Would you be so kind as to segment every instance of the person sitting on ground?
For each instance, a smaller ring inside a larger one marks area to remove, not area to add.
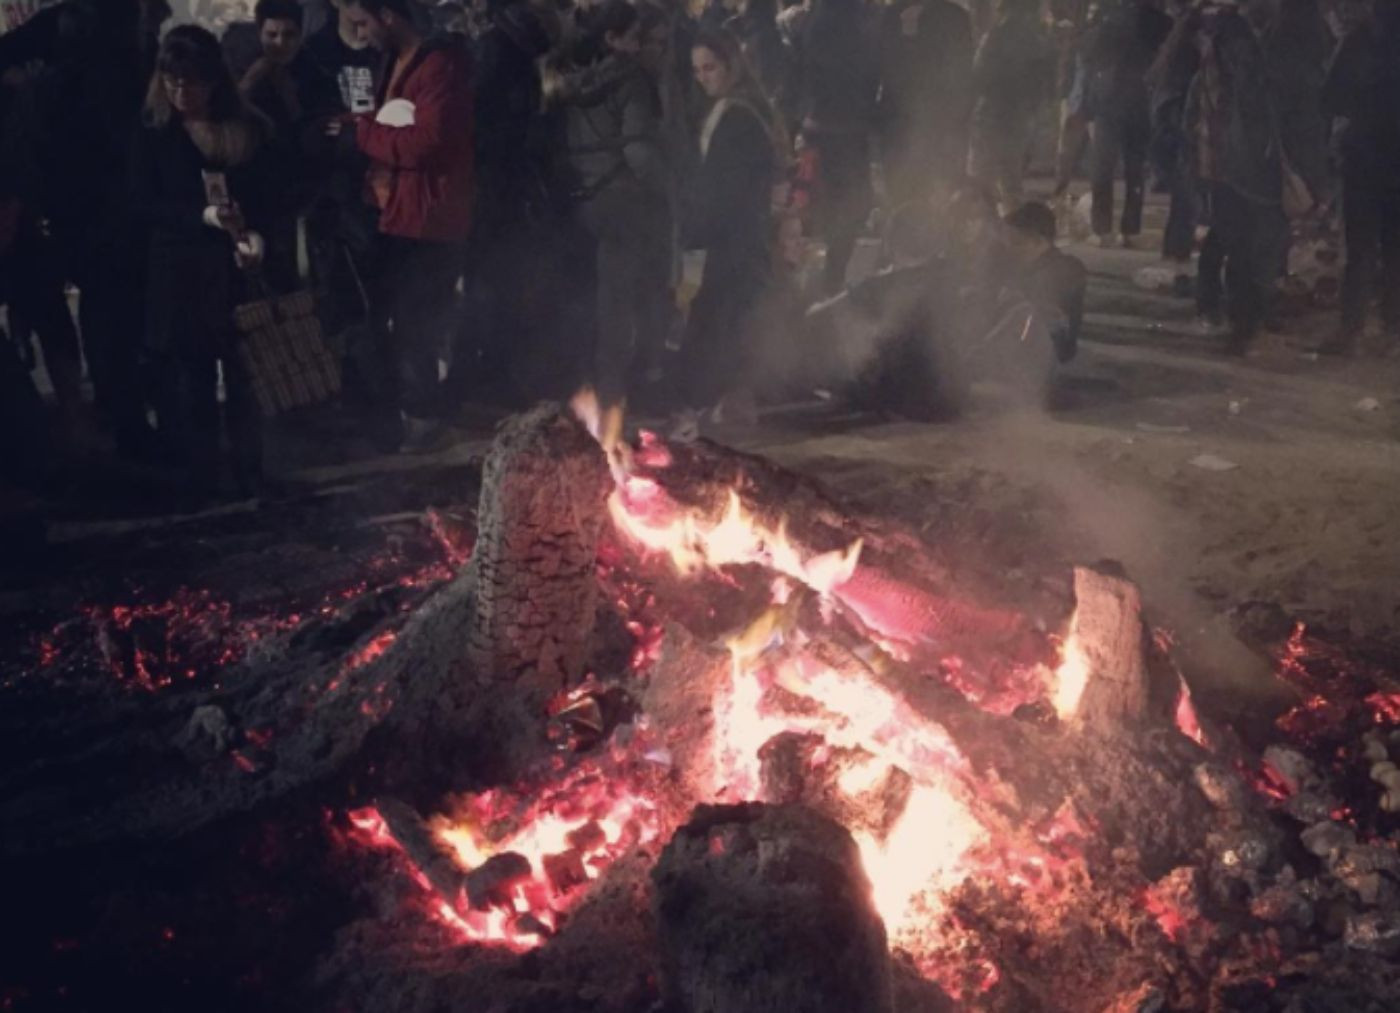
[[[1013,275],[1007,284],[1031,302],[1048,327],[1058,360],[1065,363],[1074,357],[1082,325],[1087,273],[1082,261],[1055,248],[1056,222],[1053,211],[1042,202],[1027,202],[1005,218],[1008,247],[1011,254]]]
[[[822,385],[841,382],[851,403],[863,409],[921,420],[935,420],[956,414],[965,399],[958,350],[960,274],[951,260],[939,253],[940,237],[932,204],[911,201],[896,212],[885,233],[884,250],[889,266],[811,308],[807,314],[802,368],[810,382]]]

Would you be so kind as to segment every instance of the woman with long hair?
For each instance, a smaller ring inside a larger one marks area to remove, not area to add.
[[[156,405],[159,431],[168,453],[185,472],[195,496],[217,492],[221,458],[217,385],[221,362],[234,477],[240,492],[251,492],[261,475],[261,445],[258,419],[241,364],[234,352],[233,308],[247,298],[246,274],[261,265],[273,182],[267,154],[270,125],[242,101],[215,36],[201,27],[185,25],[172,29],[162,42],[146,100],[143,129],[136,145],[133,173],[134,205],[150,231],[147,344],[157,367]]]
[[[753,345],[755,320],[763,295],[772,282],[771,203],[781,135],[768,101],[748,71],[738,45],[727,32],[702,31],[692,46],[692,64],[697,81],[711,105],[699,131],[698,156],[685,208],[682,239],[686,249],[705,252],[702,282],[690,306],[681,358],[682,395],[690,412],[713,409],[719,417],[723,402],[741,386],[735,379],[746,374],[747,353]],[[685,419],[680,429],[690,429],[691,419]]]

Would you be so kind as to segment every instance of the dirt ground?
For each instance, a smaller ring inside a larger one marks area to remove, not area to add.
[[[1201,693],[1219,692],[1225,704],[1276,698],[1279,688],[1263,655],[1240,642],[1237,618],[1259,602],[1277,606],[1287,617],[1362,637],[1385,637],[1400,621],[1400,528],[1393,516],[1400,497],[1400,359],[1381,357],[1346,360],[1321,358],[1308,351],[1336,326],[1336,310],[1312,309],[1285,316],[1282,331],[1263,334],[1257,353],[1243,360],[1223,355],[1223,337],[1209,337],[1196,326],[1193,302],[1138,287],[1133,275],[1156,264],[1163,207],[1154,204],[1140,250],[1105,250],[1069,243],[1091,270],[1086,335],[1076,360],[1062,370],[1052,410],[1029,412],[1001,407],[991,391],[965,419],[937,425],[852,423],[813,433],[796,423],[746,440],[746,447],[813,475],[856,503],[896,509],[934,540],[953,538],[1014,579],[1057,562],[1117,559],[1143,587],[1155,621],[1173,632]]]

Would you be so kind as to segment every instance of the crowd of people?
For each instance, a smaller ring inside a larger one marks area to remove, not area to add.
[[[1073,356],[1084,302],[1084,266],[1057,250],[1053,206],[1025,199],[1024,178],[1037,138],[1057,111],[1056,193],[1064,197],[1087,150],[1095,241],[1134,244],[1150,176],[1172,196],[1162,255],[1183,265],[1200,249],[1195,299],[1211,326],[1228,319],[1231,350],[1244,352],[1265,320],[1289,242],[1289,217],[1327,207],[1339,164],[1347,240],[1343,324],[1331,350],[1354,351],[1375,290],[1391,328],[1400,321],[1400,0],[1380,0],[1336,26],[1314,0],[1257,0],[1166,9],[1159,0],[973,2],[834,0],[581,0],[259,0],[251,22],[170,26],[167,0],[60,0],[1,38],[0,291],[16,348],[37,335],[64,433],[91,426],[82,387],[84,361],[99,421],[123,456],[178,469],[188,489],[254,491],[262,479],[262,421],[238,354],[234,308],[272,293],[311,289],[322,330],[343,362],[343,404],[369,440],[408,452],[437,446],[460,404],[474,398],[501,405],[591,381],[607,402],[627,398],[670,413],[678,436],[753,418],[755,396],[788,384],[838,386],[876,405],[930,415],[953,409],[968,374],[993,369],[1041,386],[1053,361]],[[850,263],[862,235],[883,237],[874,276],[854,278]],[[12,414],[34,399],[10,395],[23,360],[0,355]],[[1333,123],[1344,121],[1340,162],[1332,156]],[[1115,179],[1122,175],[1125,196],[1115,230]]]

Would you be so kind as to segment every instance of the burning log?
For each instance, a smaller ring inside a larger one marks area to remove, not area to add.
[[[376,807],[387,831],[438,894],[455,908],[460,908],[464,889],[469,888],[472,882],[450,851],[441,844],[415,808],[399,800],[390,798],[379,801]]]
[[[1109,735],[1140,721],[1147,711],[1149,683],[1145,656],[1140,594],[1136,586],[1120,575],[1085,567],[1074,568],[1075,608],[1054,700],[1061,718],[1074,726]]]
[[[884,926],[871,905],[870,889],[855,841],[841,825],[800,806],[701,806],[666,847],[653,873],[658,933],[662,952],[663,994],[669,1008],[689,1013],[887,1013],[893,1009],[891,977]]]

